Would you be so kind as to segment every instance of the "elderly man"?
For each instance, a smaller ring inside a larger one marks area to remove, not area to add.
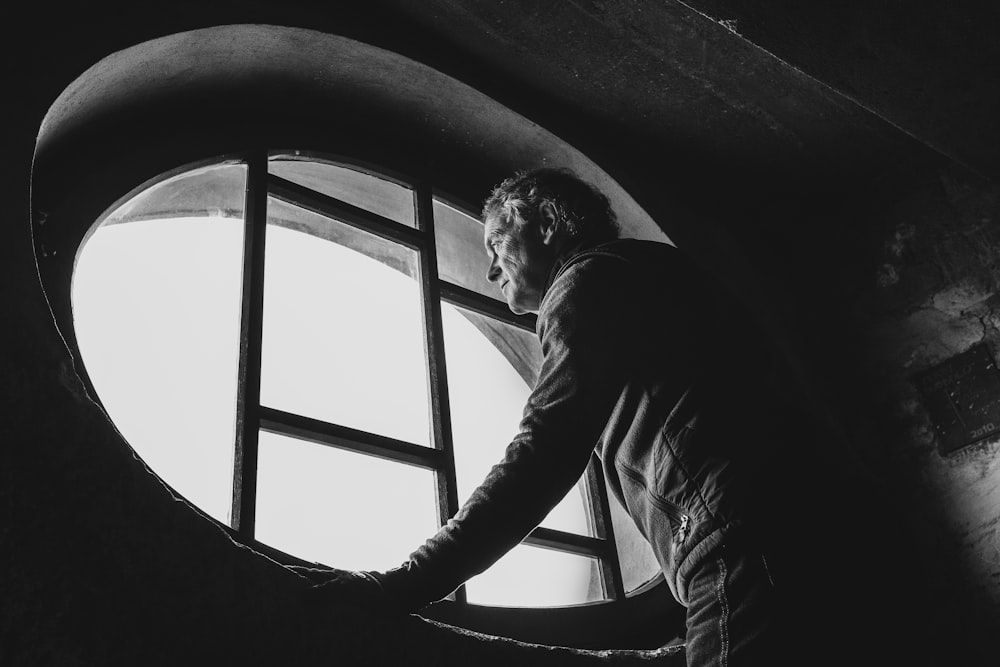
[[[796,401],[777,360],[745,315],[677,249],[665,244],[619,238],[618,225],[606,197],[565,170],[542,169],[517,175],[501,183],[487,200],[483,210],[485,250],[491,259],[487,279],[498,284],[513,313],[537,313],[544,362],[519,427],[503,458],[457,514],[398,568],[385,572],[310,573],[328,590],[371,587],[400,610],[414,610],[444,597],[520,542],[581,477],[596,446],[609,486],[653,548],[673,596],[687,608],[686,659],[689,665],[820,664],[834,647],[811,644],[837,621],[841,579],[828,566],[845,552],[827,548],[839,512],[850,500],[831,501],[837,491],[818,452],[821,430]]]

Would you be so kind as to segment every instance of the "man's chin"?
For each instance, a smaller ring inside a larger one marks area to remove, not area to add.
[[[506,290],[504,295],[509,309],[511,312],[517,315],[523,315],[537,312],[537,304],[534,309],[531,304],[526,304],[524,298],[516,298],[514,294],[509,294]]]
[[[508,307],[511,312],[517,315],[521,315],[525,314],[530,311],[526,309],[519,303],[508,299],[507,302]]]
[[[508,306],[512,313],[516,315],[521,315],[532,314],[537,313],[537,309],[529,306],[524,306],[523,304],[515,303],[508,302]]]

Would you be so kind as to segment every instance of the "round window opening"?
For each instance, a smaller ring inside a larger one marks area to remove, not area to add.
[[[480,221],[461,207],[433,195],[431,207],[418,207],[416,190],[408,181],[314,155],[274,153],[258,160],[228,160],[189,167],[135,193],[96,222],[78,253],[71,287],[75,333],[88,378],[113,422],[147,466],[184,498],[221,523],[240,528],[242,534],[301,559],[346,569],[386,569],[397,565],[444,522],[499,459],[515,432],[542,358],[530,321],[510,314],[486,276]],[[641,587],[658,574],[658,566],[623,511],[601,493],[597,471],[591,470],[526,541],[464,587],[470,603],[509,606],[564,606],[606,600]],[[256,216],[245,202],[266,197],[266,213]],[[246,461],[239,439],[253,439],[254,461]]]

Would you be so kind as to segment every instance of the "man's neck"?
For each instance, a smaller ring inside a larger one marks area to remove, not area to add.
[[[543,293],[547,292],[552,283],[559,272],[566,263],[575,256],[585,251],[603,244],[606,241],[588,243],[573,239],[567,239],[559,247],[556,253],[556,257],[548,276],[545,289]]]

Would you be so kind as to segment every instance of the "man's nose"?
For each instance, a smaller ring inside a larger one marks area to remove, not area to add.
[[[486,276],[488,281],[492,282],[496,281],[499,277],[500,273],[500,269],[497,263],[495,258],[492,258]]]

